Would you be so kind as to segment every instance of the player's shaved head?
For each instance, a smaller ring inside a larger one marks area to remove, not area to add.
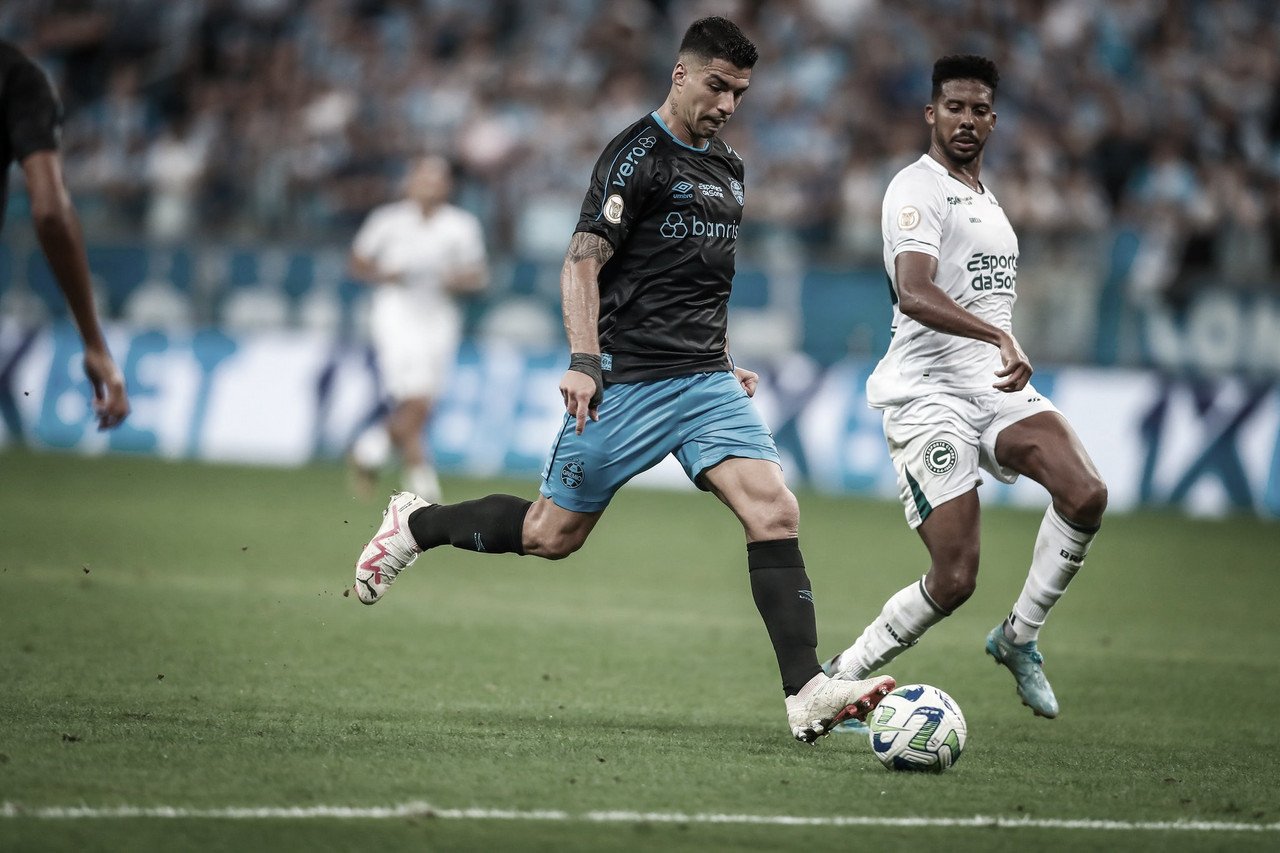
[[[695,57],[703,64],[715,59],[723,59],[742,69],[752,69],[759,58],[757,48],[734,23],[722,17],[714,16],[700,19],[691,24],[683,37],[679,50],[680,57]]]

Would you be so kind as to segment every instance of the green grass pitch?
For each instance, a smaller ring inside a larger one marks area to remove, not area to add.
[[[1017,701],[1011,676],[983,654],[983,636],[1007,611],[1023,579],[1039,514],[1000,509],[985,513],[981,581],[973,599],[888,669],[901,682],[936,683],[959,701],[970,726],[969,746],[955,769],[938,777],[888,773],[857,738],[830,737],[809,748],[790,740],[771,648],[751,600],[740,528],[710,495],[624,489],[582,552],[558,563],[440,549],[419,561],[376,608],[344,596],[356,554],[375,526],[383,503],[353,500],[338,467],[268,470],[115,457],[95,459],[7,451],[0,456],[0,849],[548,849],[1274,849],[1280,845],[1279,635],[1273,613],[1280,596],[1280,526],[1250,519],[1208,522],[1162,513],[1113,515],[1041,639],[1063,714],[1055,722],[1036,718]],[[896,505],[802,494],[802,543],[816,592],[822,655],[845,646],[890,595],[926,569],[925,552]],[[413,802],[445,809],[557,810],[565,820],[451,819],[422,813],[382,820],[192,817],[37,817],[32,810],[80,806],[95,808],[377,807]],[[1115,821],[1115,826],[823,826],[701,822],[709,815]],[[452,500],[503,490],[533,496],[534,483],[446,482]],[[591,822],[585,815],[610,810],[705,817]],[[1151,828],[1152,822],[1211,823],[1198,832]]]

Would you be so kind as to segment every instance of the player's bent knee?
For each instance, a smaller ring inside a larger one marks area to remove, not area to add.
[[[586,536],[560,534],[548,538],[539,543],[536,551],[530,552],[549,560],[561,560],[581,549],[585,541]]]
[[[1080,524],[1094,526],[1100,523],[1108,503],[1108,492],[1106,484],[1101,479],[1091,478],[1086,484],[1076,490],[1064,501],[1065,505],[1059,512],[1070,521]]]
[[[936,555],[930,571],[927,586],[929,592],[939,606],[950,613],[970,598],[976,590],[978,562],[978,553],[976,549],[966,549],[952,554]]]
[[[743,524],[749,539],[753,541],[770,541],[779,539],[794,538],[798,536],[799,518],[799,508],[798,501],[789,489],[783,489],[769,499],[754,502],[741,516]]]
[[[579,550],[584,544],[592,526],[583,523],[575,516],[565,517],[565,513],[556,509],[550,502],[543,499],[534,503],[526,515],[523,532],[525,554],[552,560],[560,560]]]

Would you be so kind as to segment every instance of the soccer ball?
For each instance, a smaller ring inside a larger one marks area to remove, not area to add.
[[[876,756],[887,769],[941,773],[958,761],[967,740],[967,725],[958,704],[942,690],[929,685],[913,684],[899,687],[885,697],[867,718],[871,735],[871,745]]]

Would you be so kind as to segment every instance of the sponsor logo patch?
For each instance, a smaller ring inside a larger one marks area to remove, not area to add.
[[[703,196],[709,198],[724,198],[723,189],[719,186],[707,183],[699,183],[698,188]]]
[[[641,159],[645,157],[656,141],[656,137],[646,136],[642,138],[627,151],[625,157],[618,166],[611,181],[612,185],[622,188],[626,186],[627,180],[635,171]],[[619,157],[623,156],[620,151]]]
[[[897,219],[898,225],[902,230],[911,230],[917,227],[921,220],[920,212],[915,208],[911,206],[906,206],[899,211]]]
[[[672,239],[681,239],[687,236],[688,232],[688,228],[682,215],[675,212],[668,214],[663,224],[660,228],[661,235],[665,238]]]
[[[1016,283],[1018,255],[1014,254],[990,254],[974,252],[966,264],[966,269],[974,274],[970,282],[970,287],[975,291],[1008,290],[1015,290]]]
[[[624,207],[623,199],[617,194],[613,194],[606,200],[603,211],[603,215],[606,220],[613,224],[618,224],[621,220]]]
[[[931,442],[926,446],[924,453],[924,461],[926,466],[932,473],[942,475],[953,470],[957,462],[957,452],[954,446],[948,441],[939,439]]]
[[[696,238],[723,238],[736,239],[738,235],[739,225],[733,222],[713,222],[702,220],[695,215],[686,219],[680,212],[670,212],[660,227],[660,235],[668,239],[682,239],[691,235]]]

